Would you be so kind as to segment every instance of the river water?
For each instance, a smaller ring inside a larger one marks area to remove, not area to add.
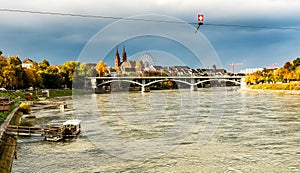
[[[273,92],[257,92],[243,91],[233,88],[215,88],[211,89],[199,89],[198,91],[180,90],[152,91],[148,93],[132,92],[115,92],[111,94],[94,94],[74,97],[68,100],[68,108],[64,113],[60,113],[58,108],[43,109],[39,107],[33,107],[32,114],[36,115],[38,124],[42,125],[53,124],[59,124],[68,119],[77,118],[82,120],[82,133],[75,139],[55,143],[43,141],[43,137],[19,137],[17,146],[18,158],[13,164],[12,172],[162,172],[300,172],[300,95],[286,95]]]

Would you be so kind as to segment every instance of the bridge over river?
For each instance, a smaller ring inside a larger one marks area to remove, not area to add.
[[[238,86],[244,87],[246,85],[244,82],[244,76],[229,76],[224,75],[220,76],[168,76],[166,77],[162,76],[140,77],[85,77],[85,89],[89,90],[93,89],[93,90],[101,92],[110,91],[114,89],[119,90],[123,90],[121,89],[128,90],[128,88],[134,90],[140,90],[144,92],[150,91],[150,86],[159,83],[168,81],[175,82],[178,87],[190,87],[191,91],[195,91],[199,88],[203,87]],[[122,88],[121,83],[127,83],[127,88],[126,86]]]

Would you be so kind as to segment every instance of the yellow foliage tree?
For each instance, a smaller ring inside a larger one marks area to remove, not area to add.
[[[101,61],[100,60],[96,66],[96,70],[99,76],[99,77],[103,77],[107,71],[107,70],[105,62]]]
[[[295,73],[296,73],[296,78],[299,82],[300,80],[300,66],[298,66]]]

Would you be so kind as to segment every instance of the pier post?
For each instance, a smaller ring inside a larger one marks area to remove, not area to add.
[[[197,91],[198,89],[197,85],[193,85],[195,84],[195,80],[193,77],[191,80],[191,84],[192,84],[190,88],[191,91]]]
[[[190,90],[193,91],[197,91],[198,89],[197,85],[191,85]]]
[[[146,82],[146,80],[144,79],[142,79],[142,84],[141,91],[144,92],[150,92],[150,87],[149,86],[145,86]]]
[[[65,106],[64,104],[60,104],[60,112],[64,112]]]
[[[142,87],[141,91],[144,92],[150,92],[150,87],[148,86],[142,86]]]
[[[241,89],[247,89],[247,83],[245,81],[245,77],[242,77],[241,80],[240,84],[241,83],[240,85]]]
[[[141,91],[144,92],[145,92],[145,86],[142,86]]]

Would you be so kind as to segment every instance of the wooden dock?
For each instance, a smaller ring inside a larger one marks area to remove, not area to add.
[[[45,134],[45,132],[54,131],[58,131],[56,130],[63,128],[58,126],[54,127],[40,127],[22,126],[8,125],[6,131],[8,133],[21,136],[44,136]]]
[[[44,136],[44,140],[49,141],[54,141],[54,142],[75,137],[80,133],[80,122],[82,121],[75,119],[71,120],[69,120],[65,122],[60,126],[51,126],[51,125],[44,127],[21,126],[12,125],[8,125],[6,128],[6,134],[12,135],[23,136]]]

